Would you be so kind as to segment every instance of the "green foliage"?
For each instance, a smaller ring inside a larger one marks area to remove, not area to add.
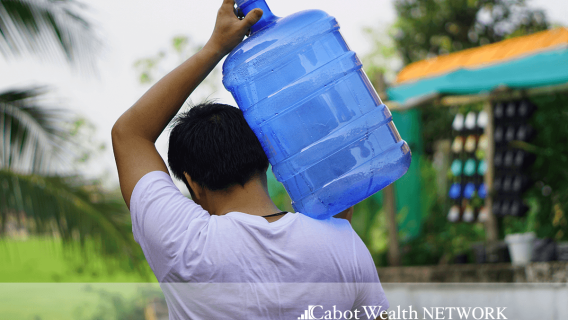
[[[25,52],[29,52],[44,57],[50,57],[56,60],[63,55],[66,61],[72,64],[76,64],[80,62],[92,62],[92,59],[100,46],[100,42],[91,24],[83,15],[84,5],[74,0],[39,0],[33,1],[11,0],[0,0],[0,49],[0,53],[6,57],[18,56]]]
[[[500,234],[504,236],[510,234],[531,232],[536,231],[537,221],[543,216],[540,212],[538,203],[534,197],[525,198],[525,201],[530,208],[526,216],[521,218],[517,217],[509,216],[503,217],[500,226]],[[551,236],[548,237],[552,238]]]
[[[276,180],[270,166],[267,172],[268,180],[268,188],[269,194],[272,200],[279,209],[283,211],[292,212],[294,211],[291,203],[291,199],[282,184]]]
[[[141,267],[144,262],[143,256],[139,246],[133,239],[128,211],[119,195],[106,193],[97,182],[87,181],[77,176],[66,176],[24,175],[6,170],[0,170],[0,237],[5,237],[11,220],[15,220],[19,226],[31,234],[44,235],[54,235],[61,238],[67,245],[78,245],[84,249],[86,243],[90,242],[92,251],[99,253],[112,260],[119,261],[125,269],[143,271]]]
[[[431,161],[425,160],[421,166],[421,177],[422,185],[429,187],[422,192],[423,212],[427,213],[422,228],[422,232],[420,236],[404,244],[401,249],[403,265],[428,265],[451,262],[455,256],[470,252],[472,243],[483,241],[485,235],[483,226],[479,224],[453,223],[449,222],[446,217],[446,213],[449,209],[446,203],[446,198],[437,198],[437,172],[434,168]]]
[[[62,110],[43,108],[38,101],[38,97],[46,92],[41,88],[29,88],[31,89],[11,90],[0,93],[0,132],[3,138],[0,142],[0,168],[9,168],[13,170],[28,172],[44,172],[64,161],[63,143],[66,139],[66,132],[62,129],[71,122],[64,115]]]
[[[119,195],[105,192],[98,181],[89,181],[76,175],[80,166],[87,164],[91,156],[102,150],[103,146],[92,139],[94,128],[85,121],[68,115],[68,111],[48,107],[42,99],[46,92],[44,88],[33,87],[0,92],[0,205],[0,239],[7,239],[10,221],[15,220],[19,227],[33,234],[61,237],[67,245],[78,243],[81,249],[86,249],[85,244],[92,242],[93,251],[120,262],[128,269],[140,269],[140,263],[144,261],[140,249],[131,236],[129,215]],[[71,65],[88,62],[87,66],[92,67],[92,59],[100,46],[98,39],[89,22],[82,15],[84,6],[73,0],[40,0],[36,1],[0,0],[0,52],[6,57],[18,56],[24,53],[31,53],[57,60],[62,56]]]
[[[386,84],[378,83],[383,79],[379,79],[380,74],[384,75],[386,81],[392,81],[396,76],[396,70],[402,66],[392,37],[389,33],[395,29],[391,28],[388,33],[385,29],[366,27],[363,31],[371,45],[371,50],[365,55],[362,58],[364,69],[374,87],[378,90],[383,90],[387,88],[380,88]]]
[[[535,227],[529,231],[535,231],[538,237],[542,238],[546,237],[561,241],[568,241],[568,145],[565,141],[568,134],[568,112],[565,108],[568,104],[568,94],[564,93],[536,96],[531,99],[538,107],[530,122],[537,132],[535,139],[529,143],[518,143],[514,146],[536,154],[536,160],[530,171],[532,180],[536,183],[525,193],[525,197],[531,205],[531,210],[527,218],[520,220]]]
[[[425,106],[421,108],[422,112],[421,111],[422,136],[424,148],[424,155],[431,161],[434,151],[434,144],[438,141],[447,139],[451,139],[452,135],[451,126],[455,113],[452,109],[444,107],[435,106],[431,105],[432,106]]]
[[[542,11],[528,8],[525,0],[394,0],[398,17],[395,25],[387,30],[393,42],[385,41],[385,31],[366,29],[365,32],[371,36],[373,50],[363,61],[373,83],[377,85],[376,74],[381,73],[389,74],[396,70],[393,48],[404,65],[431,57],[491,43],[544,30],[549,27],[546,17]],[[502,225],[506,232],[527,231],[535,230],[539,237],[552,237],[558,240],[567,240],[567,212],[568,194],[567,179],[568,155],[567,144],[559,141],[567,136],[567,114],[560,109],[568,104],[566,96],[543,96],[535,99],[540,108],[534,119],[534,126],[540,134],[533,143],[517,146],[538,154],[538,158],[533,168],[534,179],[538,183],[525,195],[531,209],[526,219],[505,218]],[[451,139],[451,124],[457,110],[430,106],[422,109],[422,133],[425,155],[421,162],[421,180],[424,187],[421,195],[422,211],[425,217],[421,236],[402,245],[402,265],[421,265],[451,262],[456,255],[470,252],[472,243],[484,241],[484,230],[481,224],[451,223],[447,221],[446,215],[449,210],[445,195],[438,195],[437,189],[437,173],[432,162],[435,141]],[[366,230],[353,222],[368,245],[373,245],[366,236]],[[462,106],[462,108],[480,110],[480,105]]]
[[[145,312],[148,304],[157,302],[165,306],[165,299],[163,294],[159,287],[150,285],[145,286],[140,286],[134,296],[128,297],[120,293],[108,291],[104,289],[99,289],[95,292],[99,293],[100,301],[93,315],[87,318],[83,316],[79,319],[102,320],[130,320],[147,319]],[[90,287],[86,287],[87,292],[95,290]]]
[[[194,42],[189,35],[179,35],[172,38],[170,43],[165,50],[161,50],[154,55],[136,60],[133,65],[138,75],[138,81],[144,85],[151,85],[166,74],[172,69],[179,65],[203,48],[202,44]],[[193,101],[215,100],[214,92],[218,90],[218,83],[220,83],[220,66],[217,66],[198,87],[192,94],[188,100],[190,106],[194,105]]]
[[[65,287],[64,283],[124,283],[157,282],[150,269],[149,264],[143,264],[144,272],[138,273],[121,265],[121,262],[101,255],[94,250],[97,245],[95,241],[86,238],[83,248],[77,243],[64,243],[61,238],[50,236],[43,237],[30,235],[17,228],[7,231],[12,234],[11,238],[3,240],[0,244],[0,297],[3,293],[1,287],[8,283],[45,283],[59,283],[59,288]],[[5,310],[6,306],[0,302],[0,310]]]
[[[88,319],[97,312],[96,307],[99,303],[100,296],[99,292],[103,290],[113,294],[118,293],[127,298],[133,297],[141,288],[150,286],[150,284],[129,283],[63,283],[0,283],[0,307],[2,319],[19,320],[57,320]],[[158,283],[151,285],[159,289]]]
[[[395,26],[394,40],[397,49],[405,64],[425,59],[434,56],[462,50],[500,41],[508,37],[519,36],[528,34],[547,29],[549,25],[543,12],[539,10],[528,8],[525,0],[395,0],[394,4],[398,16]]]
[[[528,171],[535,183],[524,195],[525,200],[531,209],[525,218],[505,217],[501,224],[503,234],[534,231],[539,238],[552,238],[559,242],[568,240],[567,232],[568,222],[568,160],[568,146],[564,141],[568,133],[568,113],[564,110],[568,102],[568,95],[564,94],[549,94],[530,98],[539,107],[530,122],[537,132],[536,138],[530,143],[515,142],[514,146],[536,154],[536,162]],[[405,244],[402,249],[403,255],[402,261],[404,265],[414,265],[435,264],[440,262],[450,262],[457,254],[470,252],[472,244],[484,241],[484,230],[480,224],[452,223],[448,222],[444,213],[449,210],[445,198],[436,198],[436,173],[430,160],[426,159],[422,168],[422,183],[430,187],[421,194],[424,206],[423,211],[428,215],[423,226],[423,235]],[[427,155],[431,149],[427,146],[437,140],[449,137],[451,121],[458,110],[431,106],[423,109],[423,134]],[[468,105],[460,107],[459,112],[465,113],[470,110],[479,110],[480,105]],[[449,128],[442,131],[438,128]]]
[[[179,35],[172,38],[170,44],[166,50],[162,50],[152,56],[139,59],[133,63],[137,73],[141,84],[152,84],[167,73],[171,69],[175,67],[202,49],[203,45],[193,41],[190,36],[184,35]],[[211,91],[217,90],[216,82],[211,80],[215,77],[218,77],[219,73],[216,67],[212,72],[198,88],[201,92],[202,87],[206,87]]]
[[[90,126],[84,119],[73,119],[66,110],[48,107],[41,99],[48,91],[44,88],[32,88],[16,89],[0,92],[0,132],[5,139],[0,140],[0,168],[8,169],[22,173],[33,173],[44,174],[68,171],[75,161],[85,157],[90,152],[90,148],[96,145],[100,148],[92,139],[92,132],[83,132]],[[90,137],[91,141],[82,141]]]
[[[163,60],[165,56],[165,52],[162,51],[152,57],[149,57],[137,60],[134,64],[135,69],[137,69],[139,76],[139,80],[141,84],[149,84],[154,82],[155,78],[154,74],[156,69],[159,65],[159,63]]]
[[[41,100],[45,90],[38,88],[33,89],[11,90],[0,94],[0,131],[4,138],[0,140],[0,239],[9,236],[6,232],[10,219],[14,217],[19,225],[23,225],[27,232],[38,235],[57,234],[68,244],[75,243],[83,246],[89,238],[94,244],[93,251],[121,261],[126,269],[139,268],[140,263],[144,261],[139,247],[132,239],[129,214],[119,194],[104,191],[99,181],[89,181],[75,174],[80,166],[88,166],[90,157],[100,150],[102,145],[93,140],[94,128],[83,119],[74,119],[62,110],[45,107]]]
[[[371,197],[370,197],[358,204],[354,208],[354,213],[352,219],[352,224],[353,228],[361,238],[369,250],[377,266],[387,266],[388,238],[388,227],[386,219],[386,215],[383,209],[380,200],[379,202],[381,194],[377,194]]]
[[[539,95],[530,99],[539,107],[529,122],[538,134],[531,143],[513,142],[513,146],[532,153],[536,156],[535,163],[527,170],[533,183],[532,187],[522,196],[530,208],[526,217],[521,218],[515,217],[505,217],[501,224],[501,234],[508,234],[530,232],[535,232],[539,238],[549,238],[559,241],[568,241],[568,235],[568,146],[564,141],[568,133],[568,112],[564,110],[568,102],[568,95],[564,93]]]

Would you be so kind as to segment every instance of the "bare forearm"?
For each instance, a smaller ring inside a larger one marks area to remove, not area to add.
[[[259,20],[262,15],[262,10],[256,9],[250,12],[242,21],[236,18],[233,12],[234,0],[223,0],[223,4],[218,12],[216,24],[212,35],[203,49],[171,72],[157,83],[118,119],[113,130],[113,140],[121,140],[117,136],[134,137],[154,142],[181,107],[187,98],[206,77],[222,58],[241,42],[250,27]]]
[[[226,54],[240,43],[252,25],[258,21],[262,15],[262,10],[258,9],[251,11],[243,20],[239,20],[234,14],[234,0],[224,0],[218,12],[216,23],[212,36],[203,49],[164,77],[149,90],[129,109],[118,119],[112,130],[112,141],[121,189],[125,202],[129,207],[131,195],[136,184],[145,174],[154,171],[162,171],[168,173],[168,169],[155,147],[155,141],[189,96]]]
[[[142,138],[150,141],[155,142],[158,137],[170,121],[176,114],[189,96],[195,89],[207,76],[223,57],[224,53],[217,49],[213,45],[208,43],[203,49],[165,76],[147,91],[139,100],[118,119],[115,125],[115,130]]]

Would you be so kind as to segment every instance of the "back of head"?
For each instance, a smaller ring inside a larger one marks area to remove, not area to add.
[[[193,107],[188,111],[179,115],[175,120],[169,139],[168,162],[174,176],[184,181],[190,190],[185,178],[184,171],[199,185],[212,191],[223,190],[235,185],[243,186],[254,176],[267,170],[268,166],[268,160],[258,139],[245,120],[240,109],[225,104],[211,103],[203,103]]]

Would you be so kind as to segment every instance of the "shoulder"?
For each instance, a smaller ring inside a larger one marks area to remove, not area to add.
[[[153,171],[146,174],[138,181],[133,190],[131,200],[131,205],[130,209],[131,213],[139,212],[145,208],[154,207],[155,205],[171,207],[172,204],[196,205],[192,200],[183,195],[176,185],[174,183],[170,175],[162,171]]]
[[[349,222],[345,219],[331,218],[323,220],[319,220],[300,214],[299,215],[298,220],[303,232],[309,234],[309,237],[314,239],[315,242],[324,244],[334,251],[339,252],[343,251],[347,255],[352,256],[355,248],[357,252],[368,250]]]
[[[347,220],[343,219],[334,218],[332,217],[328,219],[322,220],[315,219],[303,214],[298,213],[299,216],[298,219],[301,223],[314,228],[314,232],[326,232],[335,233],[356,234],[351,225]]]
[[[176,192],[180,192],[175,185],[170,175],[162,171],[153,171],[144,175],[136,184],[133,190],[132,197],[132,201],[135,197],[139,198],[143,197],[145,193],[158,189],[162,189],[163,191]]]
[[[207,211],[193,201],[182,194],[167,173],[160,171],[153,171],[143,176],[137,183],[132,193],[130,209],[135,239],[138,241],[143,237],[158,236],[162,238],[172,234],[173,231],[185,232],[189,224],[204,223],[208,221],[210,216]]]

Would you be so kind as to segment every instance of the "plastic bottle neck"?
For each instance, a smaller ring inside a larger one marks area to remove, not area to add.
[[[272,13],[265,0],[237,0],[236,2],[239,7],[242,11],[245,16],[251,11],[256,8],[259,8],[263,10],[263,15],[259,21],[251,27],[251,34],[253,34],[267,26],[275,21],[279,18]]]

